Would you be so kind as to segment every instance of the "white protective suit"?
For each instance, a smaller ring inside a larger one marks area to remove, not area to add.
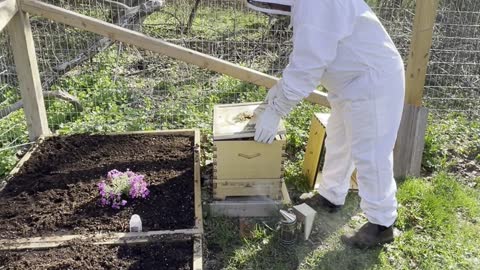
[[[326,156],[322,180],[318,190],[321,195],[336,205],[343,205],[349,188],[349,181],[353,166],[357,168],[357,173],[362,209],[371,223],[386,226],[392,225],[397,218],[396,184],[393,175],[393,149],[402,113],[404,101],[404,65],[396,47],[377,17],[363,0],[295,0],[292,5],[293,35],[293,51],[288,65],[284,71],[282,80],[273,88],[280,96],[269,103],[278,116],[285,116],[293,106],[282,106],[277,104],[295,104],[307,96],[321,83],[328,91],[328,99],[331,105],[331,116],[327,125]],[[264,121],[277,118],[265,115]],[[256,128],[261,130],[265,124],[259,124]],[[276,2],[284,4],[285,0],[280,0]],[[276,0],[267,0],[270,4]]]

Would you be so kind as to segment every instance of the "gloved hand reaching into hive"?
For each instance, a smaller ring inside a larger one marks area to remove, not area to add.
[[[299,101],[290,100],[284,95],[281,82],[272,87],[269,91],[266,98],[267,105],[264,112],[260,115],[258,120],[256,124],[255,141],[268,144],[272,143],[274,139],[277,134],[279,124],[281,117],[286,116]]]

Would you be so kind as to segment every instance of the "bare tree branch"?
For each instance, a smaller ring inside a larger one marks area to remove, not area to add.
[[[111,5],[111,7],[114,7],[118,9],[125,9],[127,10],[131,8],[131,7],[127,5],[124,3],[119,2],[115,1],[107,0],[103,0],[101,1],[107,3]]]
[[[74,106],[77,112],[81,112],[83,111],[83,107],[80,102],[78,98],[66,92],[62,91],[45,91],[43,92],[44,98],[55,98],[66,101],[68,102]],[[21,100],[7,107],[0,109],[0,119],[1,119],[18,110],[22,108],[23,108],[23,101]]]
[[[188,34],[191,28],[196,15],[197,10],[201,0],[196,0],[196,1],[193,7],[191,12],[186,26],[184,30],[184,34]]]

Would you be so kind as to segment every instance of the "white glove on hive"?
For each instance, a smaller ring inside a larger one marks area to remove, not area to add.
[[[287,99],[283,93],[280,82],[268,92],[266,99],[268,103],[264,112],[260,116],[256,124],[256,130],[254,140],[258,142],[271,144],[277,134],[280,121],[281,117],[286,116],[299,101],[294,101]]]

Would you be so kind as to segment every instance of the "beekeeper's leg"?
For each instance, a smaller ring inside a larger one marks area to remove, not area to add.
[[[351,139],[352,155],[358,175],[359,194],[361,198],[361,207],[368,219],[371,223],[387,227],[393,224],[397,216],[396,185],[393,175],[393,150],[403,109],[403,79],[398,79],[397,86],[395,80],[390,80],[382,85],[376,85],[368,90],[369,94],[372,99],[352,101],[348,109],[348,114],[345,118],[351,128]],[[387,94],[381,92],[389,90]]]
[[[351,153],[350,141],[345,123],[345,115],[343,109],[343,103],[336,100],[335,94],[329,93],[329,98],[332,109],[331,110],[331,114],[327,125],[326,150],[325,162],[322,172],[322,178],[319,184],[318,190],[319,194],[335,205],[343,205],[349,188],[350,181],[350,177],[354,169]]]

